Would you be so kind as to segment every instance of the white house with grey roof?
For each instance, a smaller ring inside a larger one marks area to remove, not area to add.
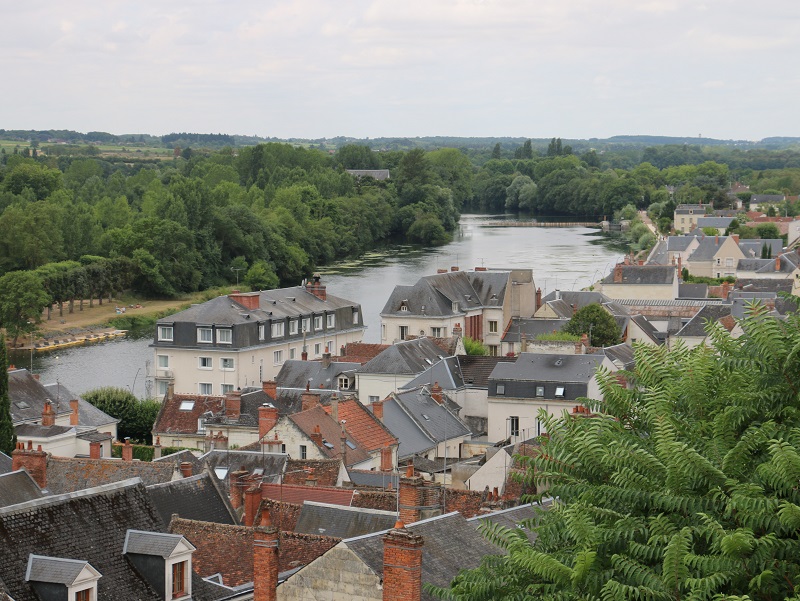
[[[361,341],[365,329],[360,304],[327,294],[318,274],[308,285],[249,293],[234,293],[216,298],[158,321],[154,340],[156,395],[164,395],[172,384],[176,393],[208,395],[223,395],[234,390],[251,386],[261,387],[263,381],[274,379],[284,362],[291,359],[320,358],[327,352],[334,352],[347,343]]]
[[[429,336],[439,338],[455,335],[460,329],[464,336],[482,341],[492,354],[499,354],[501,337],[506,324],[514,316],[530,317],[535,312],[536,294],[532,269],[499,269],[477,268],[473,271],[461,271],[455,266],[452,271],[441,270],[438,274],[424,277],[412,286],[396,286],[381,313],[381,342],[385,344],[408,339],[414,336]]]
[[[679,274],[675,265],[641,265],[620,263],[615,266],[613,272],[596,284],[596,289],[610,299],[674,299],[679,297]]]
[[[601,399],[596,373],[601,367],[610,371],[617,371],[617,366],[603,354],[579,355],[560,355],[521,353],[514,363],[498,363],[489,379],[488,403],[489,407],[488,434],[490,442],[509,439],[513,442],[542,434],[545,428],[538,417],[539,411],[544,410],[551,415],[561,415],[563,411],[570,411],[583,397]]]

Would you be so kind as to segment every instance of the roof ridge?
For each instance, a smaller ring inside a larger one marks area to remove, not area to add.
[[[27,511],[34,508],[58,504],[66,500],[83,498],[103,495],[109,492],[126,489],[131,489],[140,486],[144,489],[144,485],[140,477],[133,478],[67,493],[52,495],[1,508],[0,509],[0,516],[5,515],[11,515]]]

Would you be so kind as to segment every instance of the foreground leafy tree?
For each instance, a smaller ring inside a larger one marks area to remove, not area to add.
[[[579,336],[585,333],[589,335],[591,345],[598,347],[615,345],[619,343],[621,334],[619,326],[611,315],[599,303],[592,303],[578,310],[564,328],[564,332]]]
[[[135,442],[151,444],[152,440],[152,428],[160,408],[160,403],[152,399],[139,399],[123,388],[105,387],[89,391],[83,394],[83,398],[99,409],[120,420],[118,427],[118,436],[120,440],[129,437]]]
[[[529,465],[527,479],[559,500],[538,518],[536,543],[530,544],[522,532],[493,525],[482,528],[489,538],[507,551],[507,556],[486,557],[481,567],[459,574],[450,589],[428,589],[445,599],[481,600],[526,599],[558,600],[799,599],[796,588],[800,583],[800,465],[800,320],[794,315],[785,324],[764,316],[761,308],[743,321],[745,335],[734,341],[722,328],[710,328],[713,348],[637,347],[637,371],[628,375],[632,389],[622,388],[611,373],[601,374],[603,401],[587,401],[596,417],[546,419],[548,435],[537,458],[519,458]]]

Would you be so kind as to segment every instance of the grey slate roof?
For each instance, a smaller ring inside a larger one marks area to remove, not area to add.
[[[299,533],[329,536],[339,538],[351,538],[392,528],[397,518],[395,512],[337,505],[308,501],[304,501],[294,531]]]
[[[400,388],[402,390],[410,389],[425,385],[431,385],[437,382],[445,391],[461,390],[465,385],[464,379],[461,372],[461,368],[457,357],[448,357],[439,360],[414,379]]]
[[[278,387],[283,389],[288,388],[305,390],[307,384],[312,389],[327,388],[325,389],[338,388],[338,377],[343,374],[350,377],[351,385],[347,390],[354,389],[354,372],[361,367],[360,363],[332,361],[325,368],[322,361],[287,360],[282,366],[275,379]]]
[[[515,363],[499,363],[495,368],[490,377],[491,380],[511,380],[526,381],[533,380],[546,382],[565,383],[571,382],[585,384],[593,377],[597,368],[602,363],[603,355],[562,355],[521,353]]]
[[[703,299],[708,297],[708,284],[697,284],[681,283],[679,286],[679,298],[683,298],[694,299],[701,298]]]
[[[635,366],[635,361],[633,347],[626,344],[620,344],[612,346],[601,348],[596,353],[605,355],[610,360],[621,369],[631,371]]]
[[[537,339],[539,336],[561,331],[569,321],[569,318],[557,319],[549,319],[521,318],[513,317],[502,338],[502,342],[513,343],[518,343],[523,335],[529,341]],[[570,319],[573,311],[569,309]]]
[[[707,322],[715,322],[724,317],[731,315],[732,306],[728,304],[723,305],[708,305],[704,307],[685,325],[674,336],[681,337],[689,336],[694,337],[704,337],[706,334],[706,326]]]
[[[46,400],[50,398],[50,394],[44,386],[26,369],[16,369],[8,372],[9,386],[9,395],[11,402],[11,408],[12,421],[15,425],[25,421],[40,421]],[[53,408],[57,416],[61,416],[71,413],[68,399],[63,399],[60,403],[53,403]]]
[[[414,523],[405,527],[410,531],[423,537],[422,570],[422,582],[446,588],[461,570],[477,567],[485,555],[498,555],[502,552],[486,540],[461,514],[455,512]],[[382,577],[383,573],[383,531],[364,536],[343,541],[367,566]],[[433,601],[434,597],[423,590],[421,598],[427,601]]]
[[[467,387],[474,388],[487,388],[489,378],[493,370],[498,363],[512,363],[517,359],[513,357],[497,356],[459,355],[458,358],[464,380]]]
[[[680,204],[676,207],[675,212],[677,214],[696,214],[700,212],[704,214],[707,207],[711,205],[697,204]]]
[[[406,458],[429,450],[437,444],[395,400],[390,397],[383,402],[383,422],[398,439],[398,458]]]
[[[775,202],[781,202],[786,199],[784,195],[757,194],[752,194],[750,201],[752,203],[757,203],[768,202],[766,203]]]
[[[62,426],[58,425],[48,426],[44,426],[36,424],[23,423],[15,427],[15,432],[18,438],[26,437],[47,438],[59,436],[73,430],[73,426]]]
[[[432,440],[439,442],[471,434],[468,426],[442,404],[437,403],[431,396],[428,387],[423,386],[416,389],[392,394],[392,397]],[[403,450],[403,438],[384,420],[384,422],[389,429],[400,441],[400,450]]]
[[[765,246],[769,249],[769,253],[773,259],[779,255],[783,249],[783,239],[744,239],[739,241],[739,247],[746,258],[761,258],[763,249]]]
[[[218,478],[228,483],[230,473],[239,470],[245,470],[252,474],[261,476],[265,482],[278,482],[288,460],[288,455],[280,453],[265,453],[258,451],[226,450],[212,450],[201,456],[197,461],[202,465],[206,465],[217,474]]]
[[[636,324],[643,333],[645,335],[649,338],[652,343],[656,344],[660,344],[660,340],[658,337],[658,332],[655,327],[651,324],[645,316],[641,315],[633,315],[629,319]]]
[[[390,178],[390,171],[387,169],[345,169],[347,173],[356,177],[371,177],[376,180],[385,180]]]
[[[147,491],[152,503],[160,515],[164,524],[169,524],[173,514],[186,519],[232,525],[238,525],[234,511],[227,498],[210,473],[206,472],[190,477],[147,487]]]
[[[613,269],[609,275],[602,280],[603,284],[614,284],[614,269],[619,268],[622,272],[622,285],[663,285],[673,283],[676,276],[676,268],[671,265],[619,265]]]
[[[681,252],[687,250],[691,243],[697,239],[695,236],[686,235],[682,236],[669,236],[667,239],[667,250],[671,252]]]
[[[150,503],[143,484],[137,479],[98,487],[73,493],[47,497],[0,509],[0,579],[11,597],[16,601],[40,601],[30,582],[24,581],[30,554],[51,557],[86,561],[103,575],[98,582],[98,601],[122,599],[149,601],[163,600],[165,591],[155,591],[140,575],[122,553],[127,530],[161,531],[164,524]],[[222,598],[222,591],[213,590],[196,575],[192,575],[193,600],[200,601]]]
[[[357,487],[370,487],[386,489],[391,484],[392,489],[396,490],[399,482],[399,478],[398,474],[372,470],[348,470],[348,475],[352,483]]]
[[[733,217],[718,217],[700,217],[697,221],[697,225],[699,228],[712,227],[719,229],[723,229],[728,227],[733,220]]]
[[[192,464],[192,473],[196,474],[201,472],[204,467],[204,463],[199,460],[189,449],[184,449],[175,453],[163,456],[152,461],[155,463],[169,463],[173,465],[175,469],[179,469],[181,463],[187,462]]]
[[[123,554],[128,553],[159,556],[163,558],[169,558],[174,552],[177,547],[184,538],[182,535],[136,530],[131,529],[127,531],[123,548]]]
[[[600,292],[588,291],[563,291],[557,290],[545,296],[542,300],[542,305],[547,304],[562,319],[571,319],[574,313],[573,308],[579,310],[588,305],[597,303],[602,304],[612,300],[608,297]]]
[[[0,475],[0,507],[4,507],[21,503],[40,498],[45,495],[26,470],[20,470]]]
[[[57,399],[62,401],[66,400],[77,399],[79,403],[78,414],[78,427],[94,428],[120,422],[119,420],[109,415],[70,391],[61,384],[57,383],[43,385],[45,389],[50,395],[50,397],[55,403]]]
[[[473,527],[477,528],[482,524],[486,522],[499,525],[511,529],[517,528],[523,530],[531,543],[535,541],[537,537],[537,533],[528,526],[538,518],[538,511],[549,509],[552,505],[552,500],[548,499],[541,504],[526,504],[473,517],[467,520]]]
[[[735,292],[781,292],[792,293],[792,282],[790,279],[782,278],[737,278],[733,288]]]
[[[420,374],[443,357],[443,351],[429,339],[425,337],[415,339],[397,342],[383,351],[377,356],[358,369],[357,373],[392,374]]]
[[[728,237],[724,236],[706,236],[701,238],[700,239],[699,244],[689,257],[687,262],[711,261],[724,243]]]
[[[8,473],[8,472],[12,471],[12,467],[13,463],[11,457],[0,451],[0,474]]]
[[[84,569],[88,564],[88,562],[80,560],[56,558],[30,554],[25,577],[26,581],[30,581],[48,583],[55,583],[70,586],[74,583]]]

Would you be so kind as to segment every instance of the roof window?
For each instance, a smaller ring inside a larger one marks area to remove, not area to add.
[[[558,386],[560,387],[556,387],[555,397],[559,398],[563,398],[565,395],[565,387],[563,386]]]
[[[195,404],[195,400],[190,400],[186,401],[181,401],[179,408],[180,411],[189,411],[193,410]]]

